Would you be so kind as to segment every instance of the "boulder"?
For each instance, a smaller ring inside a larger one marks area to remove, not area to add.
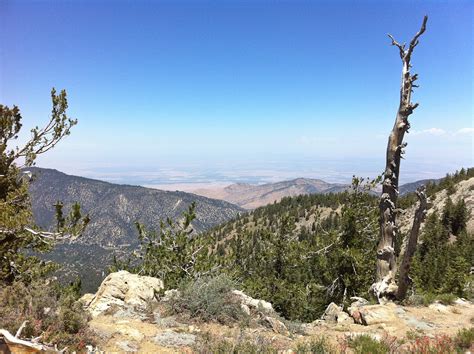
[[[399,321],[398,317],[395,312],[396,306],[391,304],[387,304],[385,305],[369,305],[358,307],[351,307],[349,312],[356,323],[366,325],[370,325],[384,323],[395,322]]]
[[[180,291],[176,289],[172,289],[170,290],[166,290],[164,293],[164,295],[161,300],[163,302],[168,302],[174,299],[176,299],[180,297]]]
[[[336,303],[331,302],[326,309],[324,313],[321,318],[326,321],[331,322],[336,322],[339,313],[343,312],[343,308],[342,307],[335,304]]]
[[[267,316],[266,315],[263,319],[264,323],[276,333],[286,335],[289,333],[287,328],[285,324],[279,320],[273,317]]]
[[[428,307],[431,309],[436,311],[437,312],[448,314],[451,313],[450,308],[447,306],[443,304],[437,302],[430,304]]]
[[[324,313],[321,318],[324,321],[332,323],[345,324],[353,324],[354,320],[349,316],[349,314],[343,311],[343,307],[339,306],[334,303],[330,303],[326,309]]]
[[[348,313],[342,311],[337,314],[337,323],[340,324],[354,324],[354,319],[351,317],[350,317]]]
[[[95,295],[85,294],[80,300],[93,317],[95,317],[103,313],[113,307],[120,309],[125,309],[139,312],[145,310],[149,304],[156,302],[155,293],[163,289],[163,282],[159,279],[147,276],[141,276],[124,271],[109,274],[104,280]]]
[[[265,312],[269,313],[273,313],[274,311],[272,304],[264,300],[256,299],[253,298],[238,290],[233,290],[231,294],[235,295],[240,302],[241,304],[246,305],[249,309],[252,308],[256,310]],[[243,311],[248,312],[244,309],[243,307]]]

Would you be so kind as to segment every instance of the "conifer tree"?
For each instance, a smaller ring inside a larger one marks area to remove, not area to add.
[[[54,87],[51,92],[52,106],[51,116],[44,128],[31,128],[31,135],[24,145],[20,146],[15,145],[22,129],[22,117],[18,106],[9,107],[0,103],[0,282],[10,283],[16,280],[23,280],[28,281],[35,277],[42,275],[52,267],[42,267],[38,258],[26,255],[26,251],[45,251],[51,248],[55,241],[78,236],[88,222],[88,217],[82,217],[79,206],[74,206],[73,211],[69,216],[62,215],[62,205],[58,203],[57,210],[60,219],[56,232],[48,232],[41,230],[34,225],[28,191],[28,185],[32,176],[26,171],[21,169],[33,166],[37,157],[51,150],[60,141],[69,134],[72,127],[76,124],[77,120],[69,118],[66,113],[68,106],[65,90],[57,94]]]

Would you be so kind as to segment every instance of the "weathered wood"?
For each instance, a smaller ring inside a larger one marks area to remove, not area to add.
[[[402,60],[402,70],[399,106],[394,125],[388,140],[386,155],[386,164],[379,206],[380,210],[380,239],[377,251],[376,283],[372,284],[371,291],[377,298],[381,302],[395,298],[397,293],[396,275],[397,271],[394,242],[397,229],[396,219],[397,215],[396,209],[398,194],[400,163],[406,145],[403,141],[404,136],[410,128],[408,118],[419,104],[411,102],[411,94],[418,75],[410,73],[411,66],[410,62],[412,53],[419,42],[419,37],[425,32],[427,20],[425,15],[421,28],[411,41],[408,48],[403,44],[398,43],[390,34],[392,45],[397,46]]]
[[[427,207],[427,200],[424,185],[416,191],[419,201],[419,205],[415,213],[413,224],[408,239],[404,254],[400,266],[398,286],[398,289],[396,297],[399,299],[404,299],[411,282],[409,275],[410,265],[417,246],[419,233],[421,225],[425,219]]]
[[[35,343],[20,339],[12,335],[11,333],[4,329],[0,329],[0,348],[3,347],[2,351],[14,353],[38,353],[44,351],[48,351],[52,349],[52,348],[47,347],[37,343]]]

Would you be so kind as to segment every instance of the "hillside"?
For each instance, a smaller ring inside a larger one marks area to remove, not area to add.
[[[78,202],[84,212],[90,215],[91,221],[82,237],[70,244],[61,245],[47,257],[61,262],[64,255],[68,255],[68,269],[75,274],[80,269],[82,274],[89,276],[88,272],[92,270],[94,274],[100,275],[109,262],[112,253],[117,251],[128,252],[137,245],[137,233],[134,223],[137,221],[151,228],[159,228],[159,221],[168,217],[177,220],[193,201],[197,204],[196,213],[197,217],[193,224],[194,230],[201,232],[235,217],[244,210],[225,201],[211,199],[189,193],[164,191],[136,186],[114,184],[86,178],[68,175],[53,169],[29,168],[35,177],[30,186],[32,207],[35,220],[42,227],[49,228],[54,225],[55,213],[54,204],[58,201],[64,202],[66,211],[73,202]]]
[[[240,206],[246,209],[254,209],[280,200],[284,197],[288,197],[309,194],[321,194],[333,192],[339,192],[347,189],[348,185],[329,183],[319,179],[298,178],[291,180],[257,185],[242,183],[232,184],[224,188],[206,189],[198,189],[194,191],[197,194],[213,198],[224,200]]]
[[[238,278],[250,295],[274,302],[275,306],[286,318],[311,319],[317,318],[330,301],[342,301],[349,296],[364,296],[373,282],[379,230],[379,215],[378,198],[372,193],[367,194],[364,184],[359,183],[356,188],[344,193],[303,195],[295,197],[285,197],[280,202],[256,209],[202,235],[213,247],[210,255],[222,270]],[[423,245],[422,252],[415,255],[417,267],[412,270],[418,292],[444,293],[454,292],[460,296],[471,296],[469,288],[462,279],[468,279],[473,247],[473,217],[474,213],[473,196],[474,183],[473,168],[445,177],[438,183],[429,183],[427,189],[430,209],[419,239]],[[399,200],[404,209],[399,219],[400,232],[395,241],[395,251],[398,255],[403,249],[403,240],[411,226],[416,198],[410,193]],[[451,278],[453,274],[465,274],[455,281]],[[290,295],[287,290],[288,286],[293,289]],[[437,269],[433,274],[429,269]]]
[[[211,198],[223,200],[239,206],[245,209],[250,210],[280,201],[283,197],[294,197],[300,195],[339,193],[349,189],[349,184],[331,183],[318,179],[304,178],[298,178],[290,180],[258,185],[243,183],[232,184],[225,187],[203,188],[192,190],[193,193]],[[430,179],[426,179],[400,185],[399,191],[401,196],[413,192],[422,185],[439,182],[439,180]],[[380,188],[376,188],[372,193],[376,194],[380,192]]]

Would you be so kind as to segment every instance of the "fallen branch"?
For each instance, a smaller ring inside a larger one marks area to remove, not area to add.
[[[51,352],[55,352],[54,348],[53,348],[37,343],[20,339],[12,335],[8,330],[4,329],[0,329],[0,347],[5,344],[9,352],[16,353],[35,353],[44,351]],[[20,332],[21,326],[17,333]]]

